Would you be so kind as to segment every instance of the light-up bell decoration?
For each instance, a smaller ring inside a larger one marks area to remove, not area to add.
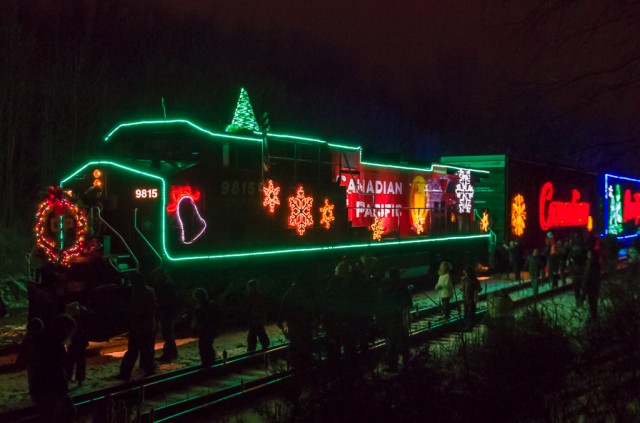
[[[291,196],[288,200],[291,213],[288,220],[289,227],[295,228],[298,234],[301,236],[305,233],[307,227],[313,226],[313,218],[311,213],[313,201],[311,196],[305,196],[303,185],[299,185],[296,196]]]
[[[205,231],[207,226],[199,211],[197,204],[201,196],[200,192],[196,190],[192,191],[190,185],[184,186],[173,186],[171,189],[171,201],[167,208],[167,212],[171,214],[175,213],[177,222],[180,229],[180,240],[183,244],[190,245],[201,237]],[[196,229],[192,232],[196,233],[187,239],[186,230],[184,220],[185,208],[189,206],[184,205],[185,202],[190,204],[193,211],[192,220],[194,217],[196,221],[193,225]]]

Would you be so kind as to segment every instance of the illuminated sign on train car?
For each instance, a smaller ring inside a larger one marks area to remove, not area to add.
[[[558,200],[554,198],[554,185],[550,182],[545,182],[540,190],[539,203],[539,210],[540,226],[542,230],[547,230],[556,227],[588,226],[590,217],[590,204],[587,202],[579,201],[581,196],[579,189],[571,189],[571,197],[569,201]]]
[[[473,188],[470,175],[464,172],[462,179],[459,173],[451,174],[433,172],[413,173],[402,173],[393,169],[389,170],[371,169],[363,165],[358,175],[342,174],[337,177],[341,186],[346,187],[346,201],[349,221],[353,227],[369,227],[378,219],[378,225],[383,225],[382,234],[394,234],[403,237],[433,234],[434,226],[438,225],[438,216],[465,215],[467,220],[474,219],[470,213],[473,202],[472,198]],[[459,216],[456,220],[465,221]]]
[[[640,230],[640,179],[626,177],[609,174],[604,174],[604,190],[603,195],[604,201],[605,223],[605,233],[615,235],[619,238],[626,238],[637,237]]]

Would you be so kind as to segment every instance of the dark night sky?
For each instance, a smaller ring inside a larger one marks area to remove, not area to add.
[[[183,20],[204,19],[219,31],[235,36],[247,32],[300,34],[325,47],[350,67],[349,81],[363,96],[370,92],[380,94],[410,121],[437,135],[441,143],[449,146],[459,140],[473,153],[500,153],[512,148],[526,156],[531,152],[541,159],[549,158],[616,167],[621,159],[631,160],[622,166],[628,169],[638,162],[638,126],[640,45],[640,7],[632,2],[613,5],[606,1],[563,2],[559,1],[517,2],[496,1],[346,2],[342,1],[302,2],[291,1],[257,5],[248,1],[219,1],[214,4],[195,0],[164,0],[167,7]],[[595,147],[601,144],[616,146],[610,153]],[[451,148],[440,148],[442,153],[464,154]],[[492,150],[486,151],[474,146],[477,142]],[[550,145],[554,147],[553,155],[546,154]]]
[[[37,75],[45,89],[35,94],[41,98],[53,95],[60,99],[68,94],[69,71],[79,74],[80,110],[90,137],[110,129],[118,121],[157,115],[161,95],[167,100],[170,116],[191,117],[204,123],[228,124],[240,85],[247,88],[257,112],[269,110],[273,131],[290,131],[360,144],[377,154],[398,153],[409,159],[437,160],[443,154],[508,154],[591,169],[634,173],[640,160],[640,125],[637,118],[640,95],[640,2],[596,0],[569,2],[558,0],[515,1],[487,0],[481,2],[428,0],[411,2],[287,1],[257,3],[244,0],[116,0],[106,3],[93,0],[32,0],[23,3],[13,0],[20,20],[41,49],[23,69],[47,68]],[[94,101],[97,90],[102,101]]]

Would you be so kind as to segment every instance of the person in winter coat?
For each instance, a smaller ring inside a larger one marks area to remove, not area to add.
[[[89,345],[88,336],[88,329],[93,313],[85,307],[76,302],[67,305],[67,312],[75,319],[77,326],[72,336],[67,349],[67,359],[66,370],[69,381],[74,380],[74,370],[75,372],[75,381],[78,386],[82,385],[86,377],[86,350]]]
[[[464,311],[464,319],[467,325],[471,326],[474,322],[478,295],[482,289],[481,285],[475,273],[474,267],[470,265],[463,270],[461,282],[461,290],[463,295]]]
[[[542,270],[543,264],[539,254],[539,249],[534,249],[531,254],[527,259],[526,264],[526,268],[529,273],[530,277],[533,296],[538,296],[540,276]]]
[[[16,362],[17,367],[21,369],[28,369],[32,362],[35,352],[36,341],[37,339],[43,331],[45,326],[43,321],[39,318],[33,318],[27,323],[25,336],[21,343]]]
[[[163,268],[155,268],[150,275],[150,284],[155,292],[158,304],[158,318],[161,332],[164,343],[162,350],[162,355],[157,359],[161,362],[172,362],[178,358],[178,352],[175,339],[174,326],[178,316],[179,308],[178,298],[174,282]]]
[[[450,274],[451,270],[451,264],[447,262],[443,261],[440,265],[438,273],[439,275],[438,281],[435,287],[438,293],[441,303],[442,312],[445,319],[450,318],[450,310],[449,306],[451,297],[454,295],[454,289]]]
[[[213,343],[220,330],[221,311],[219,305],[214,301],[210,300],[207,291],[203,288],[196,288],[193,293],[193,297],[196,302],[193,318],[192,326],[196,331],[198,338],[198,345],[201,361],[203,366],[210,366],[214,364],[216,359],[216,352]]]
[[[586,272],[587,258],[587,247],[580,233],[575,233],[572,239],[569,251],[569,257],[570,269],[576,302],[577,305],[581,307],[584,297],[582,290],[584,285],[584,276]]]
[[[281,305],[277,325],[285,333],[290,345],[288,360],[289,366],[293,368],[303,368],[311,365],[313,360],[313,337],[315,329],[316,313],[316,304],[313,293],[312,285],[307,277],[298,275],[291,287],[287,291],[284,296]]]
[[[256,350],[258,339],[260,342],[261,348],[265,349],[269,347],[270,341],[265,329],[265,320],[267,312],[267,297],[258,287],[257,280],[252,279],[247,282],[247,292],[244,305],[244,309],[247,317],[248,326],[247,341],[247,351],[252,352]]]
[[[518,282],[522,280],[521,276],[522,266],[522,247],[519,241],[515,240],[510,242],[509,249],[509,258],[514,274],[514,281]]]
[[[351,293],[350,291],[352,275],[351,267],[347,262],[343,260],[335,267],[334,274],[327,282],[322,303],[322,323],[325,333],[325,340],[328,360],[331,362],[336,362],[341,358],[343,348],[346,355],[350,356],[354,354],[355,348],[355,341],[349,332],[352,327],[351,320]]]
[[[68,393],[68,378],[65,370],[66,358],[66,346],[76,327],[76,321],[68,315],[60,314],[36,337],[33,357],[28,371],[29,391],[33,401],[36,405],[42,422],[72,422],[75,415],[74,405]]]
[[[386,360],[390,371],[397,371],[398,363],[398,356],[401,356],[404,367],[408,363],[409,357],[409,311],[413,304],[413,300],[409,289],[401,279],[399,269],[395,268],[390,268],[383,283],[378,315],[387,346],[387,355]]]
[[[120,372],[117,378],[123,380],[129,380],[139,355],[140,357],[140,363],[146,377],[155,373],[154,356],[154,350],[156,327],[156,316],[158,307],[154,290],[146,284],[144,277],[139,272],[131,273],[132,295],[130,306],[128,343],[126,352],[122,360],[120,368]]]
[[[585,274],[583,290],[583,296],[586,297],[589,307],[589,311],[591,319],[596,319],[598,314],[597,310],[601,279],[601,269],[599,255],[596,250],[590,250],[587,254],[587,269]]]

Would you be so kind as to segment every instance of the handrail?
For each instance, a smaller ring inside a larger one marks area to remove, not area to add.
[[[138,208],[134,208],[134,228],[136,231],[156,255],[159,259],[160,260],[160,264],[162,264],[163,260],[162,256],[161,256],[140,230],[137,226],[137,220]]]
[[[104,223],[106,227],[114,233],[121,241],[129,253],[136,263],[135,270],[139,270],[139,261],[127,243],[121,235],[107,222],[102,218],[99,207],[92,207],[91,209],[93,212],[94,208],[97,212],[97,216],[100,221]],[[114,267],[110,260],[110,264]],[[121,270],[116,268],[117,271]]]

